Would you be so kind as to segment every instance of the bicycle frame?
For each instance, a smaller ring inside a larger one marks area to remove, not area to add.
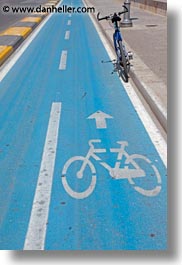
[[[115,20],[114,25],[115,31],[113,35],[114,46],[116,51],[117,51],[117,43],[119,43],[119,41],[122,41],[122,35],[120,31],[118,26],[118,22],[116,21]]]
[[[121,146],[120,148],[111,148],[110,151],[112,153],[118,153],[114,168],[113,168],[105,162],[100,162],[101,165],[109,171],[110,175],[114,177],[115,173],[118,173],[119,170],[121,170],[120,167],[123,155],[124,157],[125,155],[126,159],[129,159],[130,155],[125,151],[125,147],[129,144],[126,142],[122,141],[120,142],[119,140],[118,144],[122,145]],[[97,149],[93,146],[92,142],[100,142],[100,140],[93,140],[95,141],[90,141],[89,146],[90,144],[90,148],[85,158],[85,160],[82,165],[80,170],[78,171],[77,176],[78,178],[82,178],[84,170],[85,170],[87,164],[91,157],[97,161],[101,161],[101,158],[95,153],[105,153],[106,151],[107,150],[103,148],[101,149]],[[133,165],[137,168],[137,164],[133,161],[129,161],[134,164]]]

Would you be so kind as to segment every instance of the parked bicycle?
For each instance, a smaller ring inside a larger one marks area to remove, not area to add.
[[[113,23],[115,30],[114,34],[113,35],[113,40],[116,56],[116,60],[113,60],[114,64],[114,71],[118,72],[119,76],[122,77],[123,81],[128,82],[128,76],[130,69],[131,63],[130,65],[130,60],[134,59],[133,58],[133,56],[132,52],[127,52],[125,47],[123,43],[123,40],[121,32],[119,28],[119,21],[121,20],[120,16],[123,14],[128,12],[128,11],[127,7],[123,5],[124,11],[117,13],[111,14],[111,15],[100,18],[100,13],[97,14],[97,17],[98,21],[105,20],[111,20],[112,24]]]

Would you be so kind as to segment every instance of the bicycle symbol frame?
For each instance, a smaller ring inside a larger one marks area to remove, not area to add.
[[[161,177],[158,170],[155,165],[153,165],[151,161],[146,157],[142,155],[136,154],[129,155],[125,149],[127,145],[128,147],[128,142],[124,141],[120,141],[116,142],[120,145],[120,148],[111,148],[110,151],[112,153],[118,153],[114,168],[110,166],[105,162],[99,162],[101,166],[108,170],[111,177],[115,179],[127,179],[128,181],[136,191],[145,196],[156,196],[160,193],[161,189]],[[84,199],[91,195],[95,188],[96,184],[96,170],[93,164],[90,160],[91,157],[97,161],[101,161],[101,158],[97,154],[106,152],[106,148],[95,148],[93,143],[101,143],[101,139],[93,139],[88,142],[90,147],[86,156],[76,156],[69,159],[65,164],[62,171],[62,178],[61,176],[63,186],[66,192],[72,197],[76,199]],[[79,192],[72,189],[68,183],[67,178],[67,172],[71,164],[77,161],[82,161],[81,169],[78,169],[76,177],[81,180],[84,176],[84,172],[87,165],[92,173],[91,181],[89,187],[85,191]],[[156,187],[149,190],[142,188],[135,184],[135,179],[140,178],[147,177],[145,172],[137,163],[134,159],[140,159],[144,161],[149,164],[153,171],[155,177],[157,181]],[[120,168],[123,155],[126,158],[124,168]],[[129,168],[129,165],[132,165],[132,168]]]

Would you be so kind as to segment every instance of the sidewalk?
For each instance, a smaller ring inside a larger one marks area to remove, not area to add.
[[[143,94],[151,101],[151,108],[155,108],[155,111],[161,116],[163,127],[167,128],[167,17],[149,12],[134,6],[131,3],[131,18],[134,18],[133,23],[133,27],[129,28],[121,28],[121,30],[127,49],[131,50],[134,55],[134,59],[132,62],[133,66],[130,75],[133,80],[139,89],[143,90]],[[87,5],[95,7],[98,12],[103,16],[122,10],[122,7],[124,0],[86,0]],[[110,22],[104,20],[99,23],[109,41],[112,41],[113,29]]]

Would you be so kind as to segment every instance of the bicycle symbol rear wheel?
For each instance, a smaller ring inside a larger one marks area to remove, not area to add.
[[[67,175],[70,173],[68,172],[71,167],[74,167],[73,163],[81,161],[81,165],[85,162],[86,158],[81,156],[77,156],[69,159],[65,164],[63,168],[61,180],[62,180],[62,183],[65,190],[70,196],[76,199],[84,199],[91,195],[95,188],[96,182],[96,171],[94,166],[88,159],[86,162],[86,167],[89,169],[87,169],[91,174],[91,180],[88,187],[83,191],[76,191],[75,188],[71,188],[71,183],[75,180],[72,178],[76,177],[75,181],[77,182],[77,188],[79,185],[79,181],[84,180],[86,176],[85,173],[86,172],[84,168],[83,172],[83,176],[81,177],[82,178],[78,177],[80,170],[80,168],[76,168],[77,172],[76,176],[71,175],[71,177]],[[70,180],[72,181],[68,181],[68,177]],[[74,166],[77,167],[77,165]]]

